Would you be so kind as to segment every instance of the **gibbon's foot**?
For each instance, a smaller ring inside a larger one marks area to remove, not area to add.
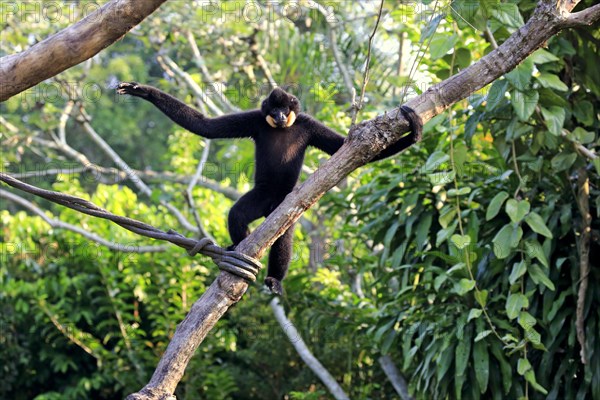
[[[264,282],[267,287],[269,288],[272,293],[281,296],[283,295],[283,287],[281,281],[277,280],[276,278],[270,277],[266,277]]]
[[[422,136],[423,123],[419,115],[411,108],[407,106],[401,105],[400,110],[404,117],[409,121],[411,132],[411,140],[413,144],[418,142],[421,140]]]
[[[123,82],[118,85],[116,90],[118,94],[123,95],[130,95],[145,98],[149,97],[149,92],[141,85],[136,82]]]
[[[236,245],[233,244],[225,248],[226,251],[231,251],[235,250]]]

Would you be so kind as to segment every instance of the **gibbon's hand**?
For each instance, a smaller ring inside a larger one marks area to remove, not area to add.
[[[144,98],[148,98],[150,94],[148,90],[144,86],[139,84],[136,82],[123,82],[118,85],[116,90],[118,94],[123,95],[129,95]]]

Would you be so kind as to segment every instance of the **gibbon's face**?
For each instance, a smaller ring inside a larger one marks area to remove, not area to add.
[[[285,128],[293,125],[300,110],[300,103],[296,97],[279,88],[275,88],[266,99],[262,102],[261,110],[268,124],[274,128]]]

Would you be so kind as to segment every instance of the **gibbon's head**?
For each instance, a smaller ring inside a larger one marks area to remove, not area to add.
[[[280,88],[275,88],[262,103],[261,110],[268,124],[274,128],[285,128],[293,125],[300,110],[300,104],[297,98]]]

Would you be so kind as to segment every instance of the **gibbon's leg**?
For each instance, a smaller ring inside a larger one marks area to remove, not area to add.
[[[249,235],[248,225],[253,221],[265,215],[270,202],[270,195],[254,188],[239,199],[230,210],[228,217],[228,228],[233,245],[229,249],[233,249],[244,239]]]
[[[283,295],[283,288],[281,282],[284,278],[287,272],[291,260],[294,229],[294,225],[292,225],[282,236],[278,238],[271,248],[269,256],[268,271],[267,277],[265,281],[266,286],[274,293],[279,295]]]

